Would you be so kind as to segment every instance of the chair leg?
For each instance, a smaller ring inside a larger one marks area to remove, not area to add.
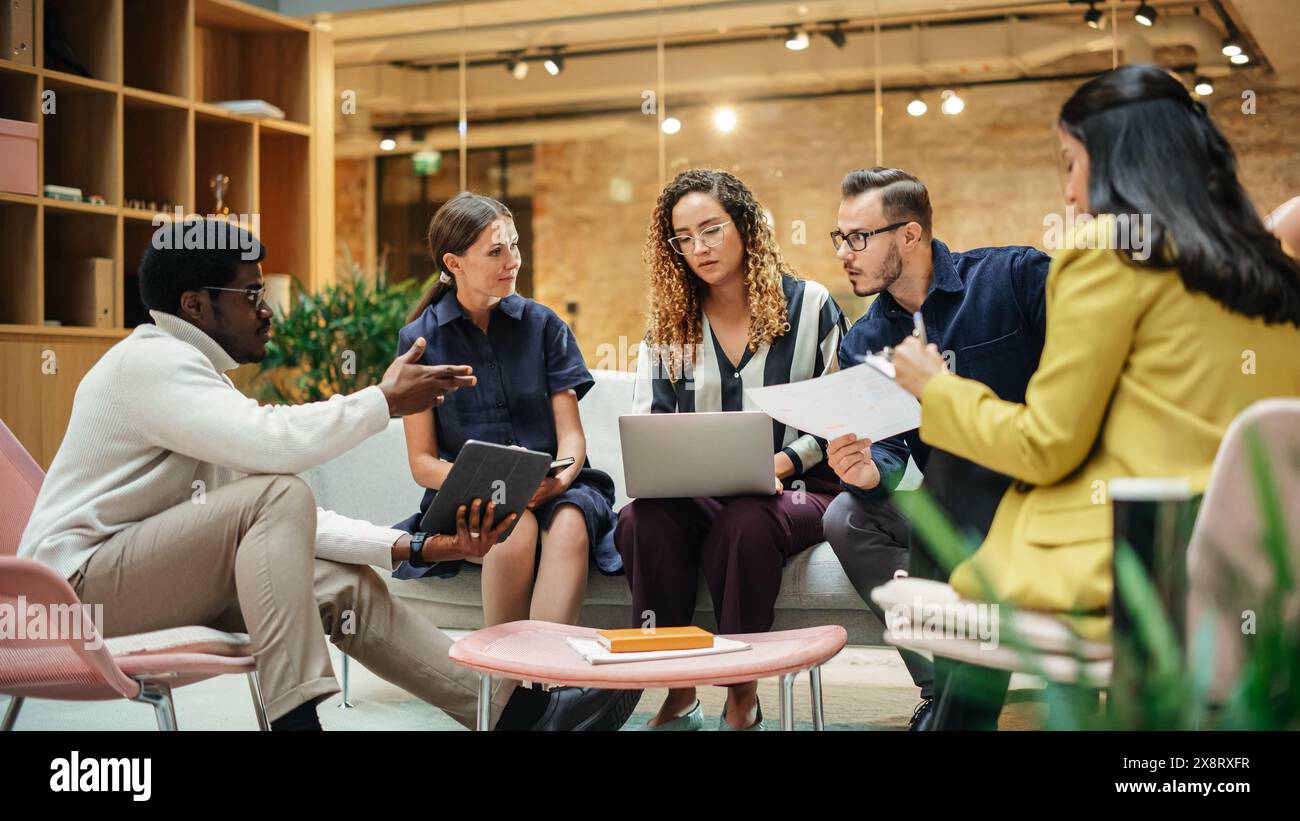
[[[814,731],[824,731],[824,720],[820,665],[811,668],[809,672],[810,680],[811,702],[813,725]]]
[[[342,696],[339,708],[351,708],[354,706],[350,701],[350,662],[349,657],[346,653],[342,653]]]
[[[787,673],[779,676],[780,696],[780,731],[790,731],[794,730],[793,713],[793,684],[796,673]]]
[[[154,707],[159,731],[177,731],[178,729],[170,685],[159,681],[141,681],[141,692],[132,700],[149,704]]]
[[[0,722],[0,732],[5,732],[12,731],[19,712],[26,698],[18,696],[11,696],[10,701],[8,705],[2,722]]]
[[[250,691],[258,723],[259,731],[265,732],[269,730],[269,725],[266,716],[264,703],[260,689],[260,682],[256,671],[247,674]]]
[[[476,731],[490,731],[490,715],[492,691],[492,679],[490,675],[485,673],[480,673],[480,685],[478,698]]]

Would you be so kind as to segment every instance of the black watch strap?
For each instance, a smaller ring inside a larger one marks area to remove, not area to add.
[[[431,563],[426,560],[422,553],[423,546],[428,534],[423,532],[412,533],[410,544],[410,556],[408,561],[411,566],[420,568],[429,566]]]

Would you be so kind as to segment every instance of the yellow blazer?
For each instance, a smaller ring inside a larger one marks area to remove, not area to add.
[[[1017,480],[1002,498],[984,544],[951,575],[952,586],[965,597],[985,599],[973,569],[977,565],[998,600],[1033,609],[1081,613],[1109,608],[1112,588],[1112,514],[1105,483],[1116,477],[1185,477],[1196,492],[1203,491],[1221,438],[1233,417],[1257,399],[1300,395],[1300,329],[1291,324],[1271,325],[1230,312],[1207,296],[1186,291],[1176,270],[1151,270],[1134,267],[1112,250],[1096,250],[1106,225],[1101,220],[1075,234],[1074,250],[1060,250],[1053,260],[1046,286],[1046,337],[1039,367],[1027,386],[1025,404],[1002,401],[982,383],[944,373],[932,379],[922,393],[922,441],[1001,472]]]

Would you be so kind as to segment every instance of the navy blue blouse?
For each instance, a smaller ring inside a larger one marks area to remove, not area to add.
[[[406,353],[419,336],[428,342],[421,361],[426,364],[469,364],[478,384],[452,392],[434,412],[438,457],[452,462],[469,439],[515,446],[557,455],[556,427],[550,401],[553,394],[573,389],[580,400],[594,384],[570,327],[547,306],[515,294],[501,300],[492,313],[486,334],[463,313],[454,291],[450,291],[399,332],[398,355]],[[533,511],[542,530],[548,529],[556,508],[571,503],[584,512],[591,550],[602,573],[621,571],[621,559],[612,542],[614,490],[612,479],[602,471],[591,469],[589,461],[568,490]],[[443,562],[428,568],[412,568],[405,562],[394,573],[400,578],[453,575],[460,563]],[[419,513],[396,527],[412,530],[437,493],[427,489]]]

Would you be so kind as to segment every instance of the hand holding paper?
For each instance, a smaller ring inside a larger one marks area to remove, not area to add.
[[[877,441],[920,426],[920,406],[918,401],[872,364],[863,364],[817,378],[793,383],[746,390],[746,394],[757,404],[758,408],[784,424],[829,440],[851,433],[862,439]]]

